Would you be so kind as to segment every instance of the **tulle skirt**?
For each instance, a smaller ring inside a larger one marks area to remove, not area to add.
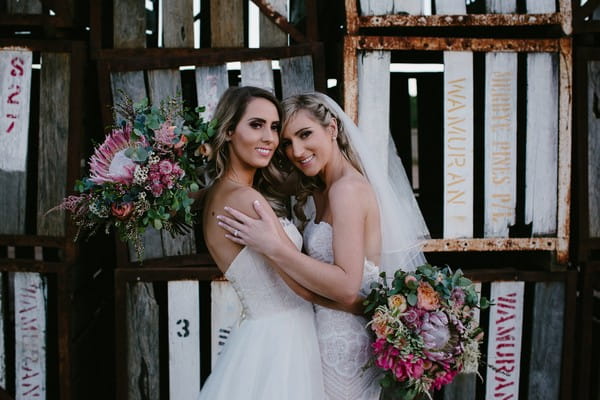
[[[228,339],[214,369],[202,388],[198,400],[230,400],[234,399],[255,400],[320,400],[324,398],[324,392],[320,356],[312,307],[303,307],[282,312],[265,317],[244,320]]]

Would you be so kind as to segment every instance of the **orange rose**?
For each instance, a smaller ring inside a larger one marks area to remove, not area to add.
[[[201,156],[208,158],[206,159],[211,159],[213,150],[212,149],[211,145],[207,143],[204,143],[199,146],[195,152],[195,155],[203,155]]]
[[[175,149],[181,149],[188,141],[187,136],[181,134],[180,139],[174,146]]]
[[[423,309],[430,311],[435,310],[439,307],[440,300],[438,294],[429,283],[421,282],[418,287],[417,292],[418,306]]]
[[[129,202],[130,203],[123,203],[119,205],[120,204],[114,203],[112,204],[111,208],[113,216],[120,220],[124,220],[128,218],[131,214],[133,210],[133,204]]]

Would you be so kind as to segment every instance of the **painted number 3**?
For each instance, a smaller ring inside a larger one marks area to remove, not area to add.
[[[177,331],[177,336],[180,337],[188,337],[189,335],[189,321],[186,319],[179,319],[176,323],[179,327],[179,331]]]

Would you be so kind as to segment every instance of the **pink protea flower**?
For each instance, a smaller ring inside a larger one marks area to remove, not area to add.
[[[154,137],[156,142],[161,145],[168,147],[173,147],[175,143],[176,136],[174,131],[176,127],[172,123],[172,122],[168,120],[163,122],[159,128],[153,132],[155,133]]]
[[[95,151],[90,160],[90,180],[97,184],[101,184],[109,182],[127,184],[133,183],[133,175],[135,168],[135,163],[124,154],[129,147],[130,128],[126,126],[123,130],[116,129],[106,136],[105,140]]]

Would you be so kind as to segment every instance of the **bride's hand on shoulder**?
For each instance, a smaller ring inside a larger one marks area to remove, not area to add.
[[[218,223],[227,233],[225,237],[234,242],[243,246],[247,246],[261,254],[269,255],[276,251],[279,246],[286,246],[291,244],[281,225],[278,218],[270,207],[262,201],[254,200],[252,204],[258,218],[254,218],[232,207],[225,207],[226,215],[217,215]]]

